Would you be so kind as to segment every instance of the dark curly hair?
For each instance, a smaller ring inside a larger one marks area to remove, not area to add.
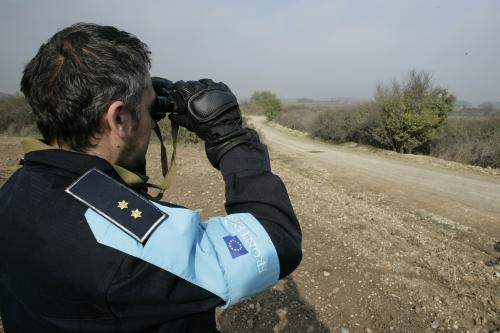
[[[57,141],[66,144],[72,149],[83,152],[95,145],[95,140],[102,131],[99,119],[113,101],[121,100],[130,111],[135,119],[139,119],[139,106],[151,64],[149,47],[133,35],[114,27],[85,23],[77,23],[58,32],[42,45],[34,58],[26,65],[21,82],[21,89],[28,101],[37,119],[37,125],[45,140],[49,142]]]

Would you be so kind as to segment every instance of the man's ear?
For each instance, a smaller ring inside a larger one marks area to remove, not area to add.
[[[131,120],[130,116],[128,112],[126,112],[125,107],[122,101],[114,101],[108,108],[104,115],[103,120],[105,124],[105,127],[109,129],[110,133],[115,135],[125,140],[130,131],[131,125]]]

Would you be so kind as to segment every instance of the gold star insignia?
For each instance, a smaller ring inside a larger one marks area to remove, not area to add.
[[[128,208],[128,202],[124,200],[120,201],[119,200],[117,207],[121,209],[122,210]]]
[[[131,212],[131,217],[134,217],[132,218],[136,219],[143,217],[141,216],[142,212],[140,210],[136,209]]]

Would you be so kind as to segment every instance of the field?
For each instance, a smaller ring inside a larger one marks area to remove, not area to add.
[[[318,158],[330,149],[317,142],[317,149],[305,151],[301,148],[306,139],[299,134],[256,122],[271,149],[273,171],[281,176],[287,187],[303,230],[303,262],[293,274],[270,290],[228,310],[218,312],[218,323],[222,332],[427,332],[435,331],[454,332],[497,332],[500,328],[499,314],[500,308],[500,268],[484,265],[499,256],[493,246],[500,238],[497,200],[490,210],[481,208],[456,218],[423,201],[415,205],[406,200],[404,193],[418,192],[418,188],[395,188],[391,191],[384,187],[383,179],[373,184],[367,175],[356,175],[354,169],[342,171],[342,165],[325,164]],[[180,146],[177,177],[163,199],[199,210],[203,217],[224,214],[224,188],[222,179],[206,160],[201,146],[191,144]],[[427,160],[409,161],[397,154],[347,146],[338,149],[345,153],[364,158],[367,164],[370,160],[383,161],[398,166],[411,164],[414,168],[438,172],[492,185],[492,196],[500,190],[500,180],[497,171],[459,165],[427,157]],[[19,138],[2,136],[0,142],[0,152],[5,157],[0,163],[0,185],[16,167],[22,155]],[[159,173],[159,147],[153,143],[148,158],[150,173],[157,180]],[[287,139],[293,149],[282,145]],[[454,207],[450,211],[463,211]]]

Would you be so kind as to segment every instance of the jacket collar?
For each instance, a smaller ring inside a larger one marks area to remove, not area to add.
[[[37,164],[43,164],[63,169],[77,175],[81,175],[92,168],[96,168],[132,187],[139,188],[143,188],[147,185],[148,176],[139,175],[120,166],[111,164],[102,158],[92,155],[70,151],[51,146],[40,140],[30,138],[22,141],[23,148],[25,153],[24,165]]]

